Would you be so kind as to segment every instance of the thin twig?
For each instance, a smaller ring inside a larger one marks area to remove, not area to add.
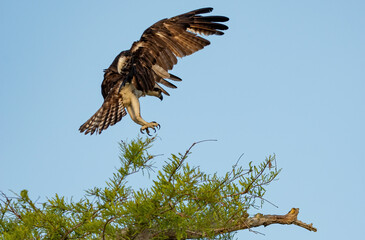
[[[195,142],[187,149],[185,153],[181,158],[181,160],[178,165],[170,175],[168,181],[169,183],[172,179],[172,178],[177,171],[179,170],[187,156],[190,152],[192,148],[196,145],[204,142],[213,141],[218,141],[215,139],[206,139],[208,140],[203,140]]]
[[[22,220],[22,218],[20,214],[16,211],[11,204],[11,202],[12,200],[7,197],[5,193],[1,192],[1,196],[2,194],[4,198],[5,198],[6,202],[2,200],[5,204],[6,203],[10,210],[10,212],[11,212],[20,220]]]
[[[102,239],[105,240],[105,232],[107,225],[116,219],[115,217],[112,217],[107,220],[107,221],[104,225],[102,233]]]
[[[266,169],[268,165],[271,161],[267,161],[264,166],[261,170],[255,177],[251,182],[246,188],[244,192],[241,194],[245,194],[248,193],[254,182],[255,183],[259,177],[263,174]]]

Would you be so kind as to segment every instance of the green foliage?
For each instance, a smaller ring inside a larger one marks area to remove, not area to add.
[[[129,142],[121,142],[120,147],[121,152],[120,157],[121,166],[108,181],[105,188],[94,188],[87,191],[85,197],[79,201],[67,200],[57,195],[41,204],[31,200],[26,190],[21,191],[15,198],[9,198],[3,192],[0,198],[0,239],[132,239],[136,237],[142,239],[143,234],[151,234],[145,238],[162,239],[211,238],[222,239],[232,239],[233,235],[229,231],[230,227],[242,223],[248,217],[247,210],[253,207],[260,207],[264,201],[263,197],[266,191],[265,187],[276,178],[280,171],[273,167],[275,156],[270,156],[260,164],[254,167],[250,162],[248,170],[238,165],[238,161],[223,177],[216,174],[206,174],[198,167],[190,166],[186,161],[194,144],[183,154],[171,155],[157,175],[149,189],[134,190],[126,185],[126,181],[129,175],[139,172],[145,172],[149,173],[153,166],[152,160],[156,157],[148,152],[156,138],[138,138]]]

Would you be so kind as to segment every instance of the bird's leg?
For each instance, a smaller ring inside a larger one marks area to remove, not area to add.
[[[149,129],[147,128],[151,128],[155,131],[156,131],[155,128],[159,128],[160,126],[158,123],[154,122],[147,122],[143,119],[142,118],[140,114],[140,106],[139,99],[133,94],[131,94],[127,97],[129,97],[129,103],[126,107],[129,114],[132,120],[138,124],[142,126],[140,130],[141,132],[146,131],[147,134],[150,135],[149,133]]]

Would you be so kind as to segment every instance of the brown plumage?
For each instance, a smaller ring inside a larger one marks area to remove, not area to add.
[[[147,95],[158,97],[162,100],[162,93],[169,95],[167,91],[160,86],[162,85],[171,88],[177,87],[165,79],[181,82],[180,78],[168,72],[177,62],[177,57],[182,57],[187,56],[201,49],[210,44],[211,42],[197,35],[223,35],[223,31],[229,28],[225,25],[218,22],[227,22],[229,19],[223,16],[201,16],[201,14],[212,12],[213,8],[202,8],[167,19],[162,19],[144,31],[139,41],[134,42],[130,50],[121,52],[114,60],[108,69],[105,70],[104,79],[102,86],[102,94],[104,98],[104,102],[100,109],[86,122],[78,129],[82,132],[93,134],[95,132],[101,133],[105,129],[121,120],[126,114],[125,107],[133,120],[141,126],[141,133],[145,130],[149,134],[149,128],[153,129],[160,126],[155,122],[147,122],[142,119],[140,115],[139,97]]]

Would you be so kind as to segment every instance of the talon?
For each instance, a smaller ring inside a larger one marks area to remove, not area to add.
[[[147,127],[146,131],[148,136],[151,136],[149,131]]]
[[[142,134],[147,133],[148,136],[153,136],[150,133],[149,129],[153,129],[154,133],[156,133],[158,128],[159,129],[160,129],[160,125],[156,122],[154,121],[149,123],[148,123],[144,125],[140,128],[140,131]]]

